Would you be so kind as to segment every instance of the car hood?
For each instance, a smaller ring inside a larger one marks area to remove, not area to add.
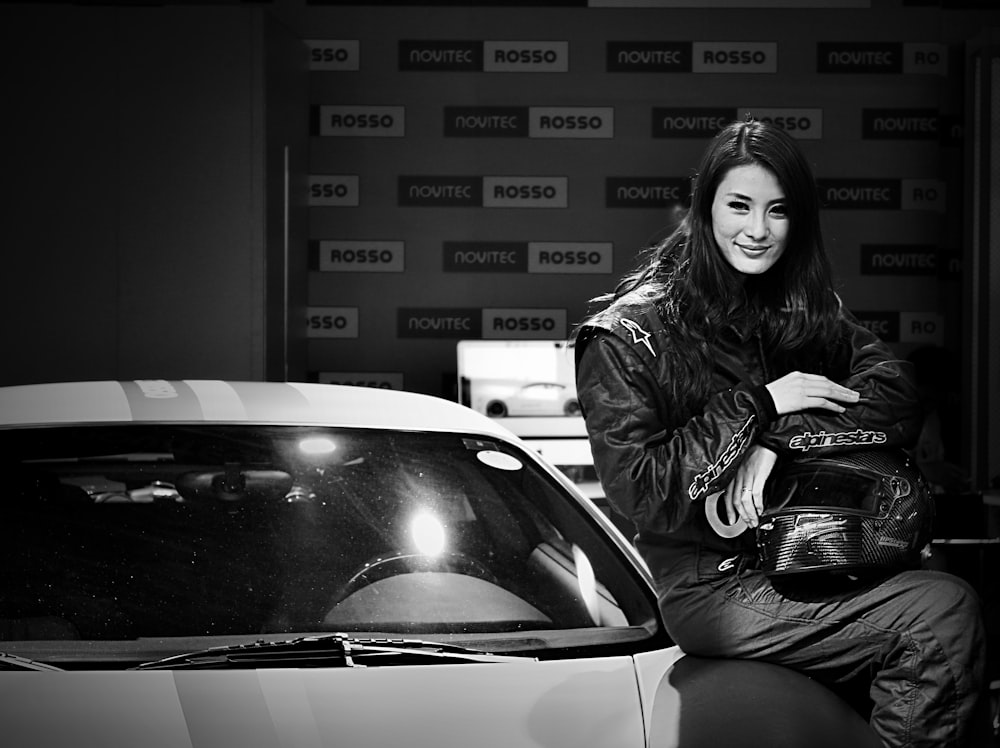
[[[692,657],[673,647],[626,657],[539,662],[322,669],[0,672],[0,744],[7,748],[75,748],[94,745],[103,748],[318,748],[323,747],[494,748],[719,748],[843,748],[881,748],[881,741],[852,708],[814,681],[791,670],[767,663]]]
[[[618,657],[592,660],[327,669],[115,671],[44,673],[0,673],[0,733],[4,746],[62,746],[99,745],[104,748],[165,747],[340,746],[382,748],[399,745],[441,748],[477,746],[544,746],[548,748],[608,746],[641,748],[645,742],[636,673],[632,657]]]

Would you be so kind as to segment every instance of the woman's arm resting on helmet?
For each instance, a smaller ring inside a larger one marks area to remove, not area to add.
[[[876,335],[845,313],[841,322],[842,332],[828,359],[827,377],[810,378],[806,375],[792,373],[766,385],[780,414],[758,438],[759,443],[781,454],[807,454],[816,455],[850,451],[860,448],[911,447],[919,434],[922,418],[911,363],[898,359]],[[859,397],[853,401],[843,396],[845,390],[859,393]]]

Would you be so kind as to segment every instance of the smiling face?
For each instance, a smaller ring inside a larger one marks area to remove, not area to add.
[[[738,272],[749,275],[762,274],[771,268],[784,252],[790,226],[783,189],[773,173],[762,166],[751,164],[734,167],[727,172],[716,190],[711,210],[714,239],[726,261]]]

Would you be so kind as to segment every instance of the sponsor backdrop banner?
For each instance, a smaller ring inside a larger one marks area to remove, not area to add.
[[[772,121],[798,139],[816,170],[828,245],[842,298],[903,356],[919,345],[959,345],[961,329],[959,285],[962,237],[963,43],[983,18],[904,0],[739,0],[691,3],[656,0],[431,5],[415,2],[341,4],[314,0],[285,12],[310,46],[311,95],[309,297],[309,368],[314,378],[453,395],[457,341],[464,339],[559,339],[570,334],[594,297],[611,289],[642,248],[664,236],[682,215],[699,155],[720,126],[747,115]]]

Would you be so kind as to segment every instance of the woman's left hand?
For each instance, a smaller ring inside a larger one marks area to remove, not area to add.
[[[764,486],[777,460],[777,454],[768,448],[754,444],[747,452],[733,479],[724,490],[722,498],[728,521],[731,525],[741,518],[752,528],[758,527],[760,514],[763,510],[763,492]]]

